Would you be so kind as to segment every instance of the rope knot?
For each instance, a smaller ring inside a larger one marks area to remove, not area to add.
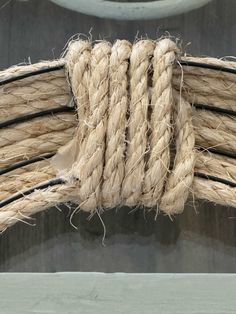
[[[146,207],[159,209],[170,215],[182,211],[192,185],[195,161],[194,145],[195,140],[191,117],[191,105],[172,86],[172,75],[178,49],[175,43],[167,38],[156,42],[149,40],[141,40],[132,45],[128,41],[118,40],[112,45],[107,42],[99,42],[93,46],[87,41],[75,41],[70,44],[66,58],[69,81],[77,108],[78,120],[78,126],[72,141],[59,151],[54,161],[58,169],[63,169],[66,181],[77,181],[77,200],[84,211],[93,211],[99,208],[110,208],[122,204],[130,206],[142,205]]]

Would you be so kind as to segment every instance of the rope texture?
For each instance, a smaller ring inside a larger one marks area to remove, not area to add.
[[[192,120],[190,104],[178,93],[172,88],[173,67],[178,51],[177,47],[174,42],[168,39],[164,39],[156,43],[150,40],[140,40],[132,46],[129,42],[120,39],[112,46],[106,42],[96,43],[93,48],[89,42],[79,41],[71,43],[66,59],[68,71],[74,97],[76,101],[78,114],[78,124],[76,136],[72,147],[57,156],[55,160],[67,158],[71,151],[76,152],[70,169],[66,169],[65,179],[69,182],[76,182],[78,201],[83,210],[92,212],[100,208],[109,208],[122,204],[130,206],[142,205],[148,207],[159,209],[170,215],[182,212],[193,182],[195,159],[195,138]],[[171,143],[175,149],[175,155],[171,160],[170,147]]]
[[[143,40],[131,45],[128,41],[118,40],[112,45],[106,42],[99,42],[93,46],[88,41],[78,41],[71,43],[65,59],[20,67],[13,67],[0,73],[0,80],[10,79],[31,71],[35,71],[50,67],[60,67],[65,63],[67,71],[67,80],[63,69],[30,77],[0,86],[0,121],[19,117],[47,109],[72,105],[70,87],[78,112],[58,113],[52,116],[39,117],[35,119],[0,129],[0,171],[20,162],[59,150],[53,160],[42,160],[5,173],[0,176],[0,201],[50,179],[61,176],[68,182],[64,185],[55,186],[37,191],[0,208],[0,230],[4,230],[19,220],[23,220],[37,212],[64,202],[72,201],[79,203],[79,208],[92,213],[119,205],[140,206],[164,211],[168,215],[181,212],[189,195],[225,205],[236,207],[236,188],[221,182],[214,181],[211,177],[216,177],[236,184],[236,164],[235,159],[207,151],[218,150],[225,153],[236,154],[236,139],[235,116],[206,110],[197,110],[189,104],[205,104],[212,107],[236,111],[236,79],[234,74],[191,66],[179,66],[177,59],[236,69],[235,63],[211,58],[181,57],[175,44],[168,39],[159,41]],[[193,174],[200,173],[210,177],[206,179]]]

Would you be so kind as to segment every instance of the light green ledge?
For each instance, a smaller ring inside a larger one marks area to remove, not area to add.
[[[4,273],[0,274],[0,314],[54,313],[61,314],[72,314],[76,313],[87,314],[109,314],[121,313],[136,314],[146,314],[153,313],[164,314],[168,313],[179,314],[208,314],[212,313],[217,314],[236,314],[236,274],[131,274],[117,273],[113,274],[93,273],[78,273]]]

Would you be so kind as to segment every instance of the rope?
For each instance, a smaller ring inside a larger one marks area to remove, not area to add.
[[[6,70],[0,76],[0,92],[4,97],[1,103],[0,121],[6,125],[0,131],[0,166],[3,170],[0,183],[1,188],[0,201],[0,229],[5,229],[17,220],[59,203],[71,201],[78,203],[80,209],[92,213],[120,205],[135,206],[142,206],[171,215],[182,212],[185,204],[191,194],[198,198],[203,198],[217,203],[236,207],[236,163],[234,156],[236,149],[236,129],[235,125],[236,99],[236,77],[234,73],[236,66],[234,62],[205,58],[180,57],[180,53],[175,43],[168,39],[158,41],[142,40],[131,45],[128,41],[118,40],[113,45],[103,41],[93,45],[87,41],[77,41],[70,43],[65,59],[53,63],[47,62],[33,65]],[[66,79],[69,83],[76,106],[76,115],[72,112],[61,112],[54,109],[53,115],[41,115],[40,111],[50,110],[59,106],[73,106]],[[42,183],[55,178],[56,172],[64,184],[38,187]],[[20,123],[18,118],[37,113],[37,117]],[[24,196],[3,204],[5,200],[19,192]],[[37,159],[37,155],[49,154],[50,158],[44,161]],[[11,125],[4,123],[6,119],[17,118]],[[28,109],[22,112],[17,110],[17,105]],[[62,67],[65,62],[68,80]],[[57,153],[49,164],[51,157],[58,149]],[[34,105],[40,99],[40,107]],[[23,166],[13,168],[15,163]],[[33,71],[34,76],[29,76],[29,71]],[[28,194],[26,189],[31,189],[32,193]],[[55,99],[59,100],[55,106]]]
[[[194,142],[195,138],[191,118],[191,106],[180,96],[172,91],[172,65],[176,58],[177,48],[173,41],[165,39],[156,44],[150,40],[142,40],[134,44],[131,51],[129,42],[119,41],[111,48],[107,42],[98,43],[93,48],[86,42],[75,42],[69,47],[68,62],[68,70],[74,95],[79,107],[84,107],[78,100],[84,96],[84,90],[77,85],[83,82],[74,75],[74,68],[81,64],[89,73],[89,77],[86,81],[89,101],[86,110],[82,109],[85,116],[78,111],[79,122],[78,129],[87,127],[84,138],[80,138],[79,150],[68,176],[67,181],[77,181],[79,202],[82,209],[88,211],[94,211],[98,208],[114,207],[120,204],[131,206],[142,204],[146,207],[155,207],[169,214],[173,214],[182,211],[192,184],[195,160],[194,151]],[[170,143],[175,134],[175,141],[176,151],[172,169],[170,169]],[[85,67],[79,56],[86,52],[91,53]],[[153,67],[153,86],[149,88],[149,70]],[[150,88],[152,88],[150,105],[151,113],[148,112],[149,106]],[[109,106],[109,90],[112,102]],[[123,86],[116,85],[118,80]],[[128,85],[130,101],[128,101]],[[127,120],[127,111],[130,117]],[[123,100],[124,106],[120,105]],[[129,72],[127,69],[129,61]],[[109,69],[109,59],[111,65]]]

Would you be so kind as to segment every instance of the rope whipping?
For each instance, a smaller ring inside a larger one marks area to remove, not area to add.
[[[118,40],[112,45],[104,40],[93,45],[88,41],[75,41],[70,43],[65,59],[21,67],[14,67],[0,73],[0,92],[1,96],[0,133],[0,229],[3,230],[14,223],[51,206],[70,201],[78,204],[79,208],[92,214],[119,205],[140,206],[170,215],[182,212],[189,196],[206,199],[217,203],[236,207],[236,163],[235,159],[236,141],[235,113],[236,109],[236,66],[234,62],[208,58],[181,57],[180,51],[174,42],[167,38],[159,41],[141,40],[132,44],[124,40]],[[49,183],[59,177],[60,184]]]

